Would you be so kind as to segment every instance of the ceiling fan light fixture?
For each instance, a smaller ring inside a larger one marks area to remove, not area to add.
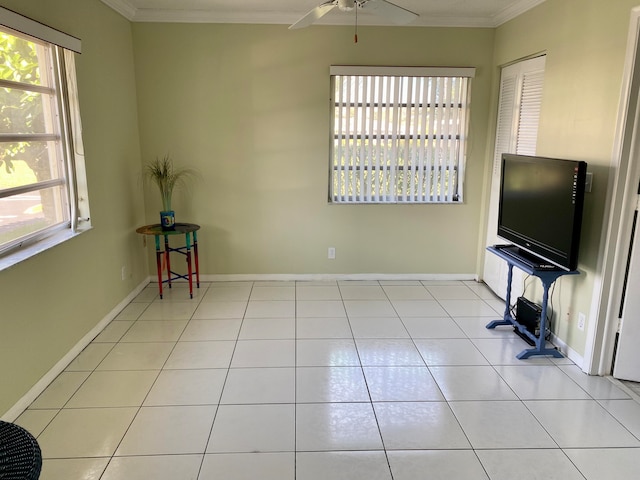
[[[384,19],[386,19],[398,25],[407,25],[419,16],[417,14],[386,0],[325,0],[293,24],[289,26],[289,29],[298,29],[311,25],[322,18],[336,7],[341,11],[346,12],[356,11],[356,17],[359,9],[364,12],[371,13]]]
[[[342,11],[352,11],[355,7],[355,0],[338,0],[338,8]]]

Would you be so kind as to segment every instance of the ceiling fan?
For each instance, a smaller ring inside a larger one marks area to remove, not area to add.
[[[385,18],[399,25],[404,25],[409,23],[419,16],[417,14],[385,0],[330,0],[319,5],[305,15],[289,27],[289,29],[295,29],[307,27],[314,23],[336,7],[343,12],[355,11],[361,10],[365,12],[369,12],[381,17]]]

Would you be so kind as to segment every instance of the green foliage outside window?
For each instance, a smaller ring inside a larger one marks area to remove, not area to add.
[[[43,111],[43,101],[47,94],[26,90],[24,86],[16,85],[17,89],[6,86],[0,87],[0,134],[41,134],[45,132],[45,125]],[[45,50],[34,43],[7,33],[0,33],[0,79],[29,85],[42,86],[42,81],[38,53],[38,49]],[[47,142],[13,142],[0,144],[0,172],[8,174],[17,173],[13,162],[22,160],[27,163],[39,181],[48,179],[50,175],[47,146]],[[0,189],[2,185],[2,178],[0,174]],[[22,183],[14,180],[10,183]]]

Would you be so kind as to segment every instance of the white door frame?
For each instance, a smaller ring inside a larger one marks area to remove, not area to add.
[[[590,323],[586,340],[584,360],[582,369],[587,373],[595,375],[607,375],[611,373],[616,333],[618,329],[618,316],[631,234],[633,214],[635,210],[640,172],[640,52],[640,6],[632,8],[624,68],[622,88],[609,179],[607,201],[603,223],[604,228],[602,233],[593,290],[593,299],[590,311],[591,315],[596,321]]]

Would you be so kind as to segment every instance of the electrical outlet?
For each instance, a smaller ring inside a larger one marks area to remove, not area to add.
[[[585,326],[586,318],[585,314],[580,312],[578,315],[578,322],[577,326],[579,330],[584,331]]]
[[[335,259],[336,253],[336,249],[333,247],[329,247],[328,250],[328,259]]]
[[[127,276],[127,271],[126,266],[122,266],[121,269],[121,280],[126,280]]]

